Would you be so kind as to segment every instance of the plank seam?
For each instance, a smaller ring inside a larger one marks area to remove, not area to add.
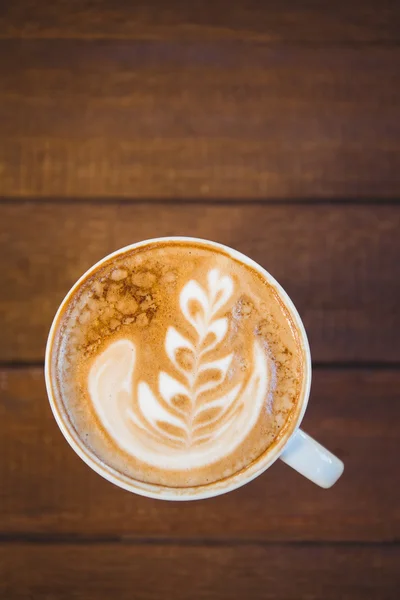
[[[395,538],[391,540],[273,540],[228,538],[207,538],[197,537],[189,538],[155,537],[112,536],[83,536],[76,534],[45,534],[23,533],[0,534],[0,544],[4,545],[11,544],[64,545],[68,544],[75,545],[110,545],[114,544],[136,546],[171,546],[194,547],[202,546],[217,547],[260,546],[297,546],[301,547],[340,546],[400,546],[400,539]]]
[[[117,204],[134,205],[180,205],[184,204],[199,205],[234,206],[240,205],[247,206],[263,205],[268,206],[328,206],[366,206],[400,206],[400,197],[386,198],[379,199],[375,197],[343,198],[306,198],[302,197],[294,198],[208,198],[204,197],[180,198],[138,198],[119,196],[121,197],[61,197],[57,196],[45,197],[0,196],[0,205],[18,205],[37,204],[46,205],[50,204],[55,206],[60,205],[113,205]]]
[[[207,37],[198,36],[190,39],[182,37],[160,37],[148,36],[138,37],[134,34],[130,36],[113,36],[101,35],[97,36],[87,35],[76,36],[68,35],[49,36],[45,34],[41,36],[31,36],[22,34],[16,35],[0,34],[0,42],[18,42],[23,41],[36,42],[80,42],[93,44],[102,42],[117,43],[131,43],[136,45],[141,43],[170,44],[186,46],[197,44],[220,45],[230,45],[239,44],[243,46],[253,46],[271,48],[293,48],[334,49],[338,48],[351,49],[377,48],[377,47],[398,49],[400,45],[400,39],[390,39],[378,38],[367,40],[358,40],[340,39],[333,41],[310,40],[303,38],[293,39],[267,40],[257,39],[257,33],[253,39],[247,39],[243,37],[218,37],[216,32],[212,38],[207,30]],[[243,32],[244,36],[249,32]]]

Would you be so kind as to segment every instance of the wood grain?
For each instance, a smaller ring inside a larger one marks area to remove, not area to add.
[[[0,4],[0,564],[0,597],[9,600],[30,598],[59,599],[227,599],[395,600],[399,591],[400,489],[396,479],[400,438],[399,365],[400,219],[400,87],[398,83],[400,6],[395,0],[352,1],[224,0],[182,2],[178,0],[17,0]],[[46,396],[41,365],[49,324],[61,299],[78,276],[109,251],[140,239],[173,233],[212,238],[238,248],[265,266],[288,290],[304,319],[317,367],[304,428],[344,460],[346,467],[342,480],[329,492],[318,488],[281,463],[245,487],[223,497],[190,503],[163,503],[122,492],[91,471],[66,444],[52,416]]]
[[[0,361],[37,361],[43,359],[45,343],[51,321],[64,295],[84,271],[111,251],[139,240],[165,235],[189,235],[216,240],[237,248],[264,266],[278,279],[297,305],[309,333],[313,357],[317,362],[372,361],[400,361],[398,334],[400,327],[398,301],[400,290],[399,238],[400,206],[313,206],[246,204],[219,205],[178,203],[164,204],[137,204],[41,203],[30,202],[22,205],[12,203],[0,205],[0,266],[3,273],[0,294],[0,313],[2,324],[0,347]]]
[[[400,534],[400,489],[396,482],[398,448],[400,443],[398,390],[400,385],[400,372],[395,370],[376,371],[319,369],[315,371],[311,398],[303,427],[344,460],[346,467],[342,479],[329,491],[320,489],[278,461],[269,471],[241,489],[217,498],[187,503],[165,502],[139,497],[117,488],[89,469],[72,451],[60,433],[49,408],[44,386],[42,369],[0,370],[0,481],[0,534],[67,536],[80,538],[153,539],[286,541],[293,540],[326,541],[398,541]]]
[[[298,546],[283,546],[203,547],[102,545],[98,546],[50,545],[36,546],[17,544],[10,546],[0,546],[0,594],[5,598],[48,598],[55,599],[82,598],[96,600],[114,597],[124,600],[139,598],[144,600],[160,598],[180,600],[185,598],[219,600],[251,599],[290,600],[308,599],[341,600],[394,600],[398,598],[400,552],[398,547]]]
[[[396,85],[400,51],[399,46],[343,47],[272,46],[254,42],[111,40],[20,40],[4,39],[0,41],[0,129],[2,133],[0,144],[1,195],[15,198],[34,197],[179,198],[257,198],[264,199],[400,197],[398,158],[400,147],[400,86]]]
[[[272,1],[244,0],[232,2],[221,0],[206,2],[195,0],[186,3],[170,0],[167,4],[161,0],[127,2],[126,0],[85,0],[56,0],[50,3],[45,1],[16,0],[8,6],[3,5],[0,14],[0,37],[78,38],[179,39],[224,39],[248,39],[272,42],[311,42],[330,43],[399,41],[399,4],[392,0],[385,0],[370,2],[338,0],[334,5],[315,2]]]

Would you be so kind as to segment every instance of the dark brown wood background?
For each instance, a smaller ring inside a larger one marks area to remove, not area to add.
[[[0,597],[7,599],[252,599],[395,599],[399,594],[400,532],[399,448],[400,444],[400,83],[400,4],[394,1],[207,0],[197,1],[17,0],[0,5]],[[281,464],[240,490],[219,498],[183,504],[161,502],[138,497],[113,487],[85,466],[68,447],[51,416],[43,381],[43,354],[47,332],[59,302],[77,277],[106,253],[139,239],[172,234],[203,236],[232,245],[260,262],[284,285],[298,307],[309,333],[314,362],[314,383],[304,427],[346,461],[345,474],[331,491],[321,490]]]

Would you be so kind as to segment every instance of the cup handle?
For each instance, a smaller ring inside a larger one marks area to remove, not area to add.
[[[343,462],[306,433],[299,428],[290,440],[280,457],[283,462],[295,469],[295,470],[321,487],[327,489],[334,485],[342,474],[344,469]]]

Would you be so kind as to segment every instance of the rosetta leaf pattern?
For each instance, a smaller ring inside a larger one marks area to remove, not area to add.
[[[155,435],[165,436],[165,428],[182,446],[189,447],[210,440],[216,432],[212,425],[223,420],[224,416],[228,415],[238,397],[241,385],[232,386],[228,393],[220,397],[210,394],[225,382],[233,359],[233,353],[229,353],[222,357],[213,358],[214,352],[225,338],[228,330],[228,319],[218,315],[232,295],[233,289],[232,280],[226,276],[221,276],[217,270],[211,270],[208,275],[207,289],[203,289],[196,281],[191,280],[183,288],[180,295],[180,308],[185,319],[192,328],[193,334],[190,340],[172,326],[168,328],[165,341],[165,350],[176,375],[162,371],[159,375],[158,394],[153,393],[149,386],[141,382],[138,386],[138,402],[142,417],[139,422],[141,429],[149,425]],[[187,361],[179,360],[182,353],[186,356]]]

